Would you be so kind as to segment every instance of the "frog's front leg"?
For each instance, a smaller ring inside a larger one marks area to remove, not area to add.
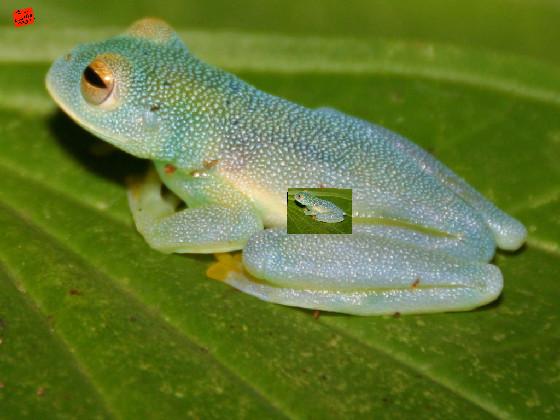
[[[262,222],[254,209],[240,199],[222,203],[211,202],[206,205],[201,204],[194,207],[178,211],[175,210],[179,201],[176,197],[170,200],[163,197],[161,193],[162,184],[157,173],[153,170],[141,184],[134,185],[129,191],[129,203],[137,228],[151,247],[165,253],[199,253],[226,252],[243,248],[249,237],[257,231],[263,228]],[[208,190],[210,195],[219,195],[224,186],[217,181],[209,177],[204,179],[204,189]],[[187,176],[177,173],[173,175],[175,182],[174,187],[186,189],[190,182]]]
[[[224,281],[237,288],[265,300],[286,305],[362,315],[456,311],[469,310],[498,298],[503,286],[502,276],[498,267],[482,262],[458,258],[437,251],[420,248],[405,242],[367,234],[339,235],[289,235],[277,228],[256,233],[249,241],[244,250],[243,257],[244,266],[250,275],[242,272],[230,272]]]
[[[304,214],[307,215],[312,216],[317,215],[317,211],[310,209],[306,209],[308,208],[304,209]]]

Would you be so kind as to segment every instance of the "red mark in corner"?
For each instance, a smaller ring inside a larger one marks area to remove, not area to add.
[[[14,26],[18,27],[21,26],[32,24],[34,23],[34,16],[33,9],[31,8],[26,8],[22,9],[14,10],[13,15]]]

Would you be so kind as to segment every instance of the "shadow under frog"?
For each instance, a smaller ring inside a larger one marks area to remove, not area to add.
[[[149,166],[149,162],[141,159],[136,158],[101,140],[80,127],[74,121],[61,111],[57,111],[48,119],[48,128],[51,133],[65,151],[88,170],[119,185],[126,186],[126,179],[130,177],[140,177],[145,174]]]

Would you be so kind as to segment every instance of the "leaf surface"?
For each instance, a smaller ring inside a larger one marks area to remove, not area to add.
[[[441,25],[425,25],[415,6],[399,6],[405,21],[417,22],[398,40],[397,14],[382,29],[365,31],[358,18],[354,32],[348,10],[337,21],[334,2],[326,2],[324,14],[337,23],[331,31],[315,17],[308,22],[317,33],[305,36],[301,22],[288,24],[282,34],[256,33],[252,29],[277,30],[285,26],[274,13],[287,13],[279,3],[271,3],[263,16],[222,11],[209,15],[207,29],[193,29],[191,24],[211,6],[194,3],[191,15],[177,8],[177,2],[166,1],[177,10],[174,20],[191,49],[209,62],[227,68],[260,88],[312,107],[330,106],[388,127],[421,144],[505,210],[523,221],[531,232],[527,246],[515,254],[498,253],[495,260],[505,275],[505,290],[499,301],[475,311],[455,314],[365,318],[323,313],[316,319],[310,311],[267,304],[204,277],[212,256],[164,255],[151,250],[133,228],[125,199],[124,178],[145,171],[147,164],[105,146],[59,112],[44,90],[43,80],[50,61],[77,43],[104,38],[143,14],[160,14],[144,1],[134,10],[112,2],[100,2],[101,21],[68,1],[44,1],[36,5],[37,23],[29,28],[0,27],[0,353],[0,418],[168,418],[189,417],[444,418],[558,418],[560,411],[560,328],[558,305],[560,298],[560,86],[559,55],[540,41],[557,33],[520,32],[527,38],[516,46],[512,28],[494,38],[486,21],[470,42],[443,33],[455,21],[436,8]],[[515,3],[508,15],[541,22],[560,14],[552,1],[510,2],[494,0],[490,17],[501,23],[500,6]],[[389,12],[389,1],[370,6],[357,2],[353,14]],[[302,17],[314,16],[302,3]],[[223,29],[235,17],[239,25]],[[513,54],[531,51],[533,58]]]

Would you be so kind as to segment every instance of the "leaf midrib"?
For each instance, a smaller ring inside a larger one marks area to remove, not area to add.
[[[449,82],[483,88],[535,100],[560,107],[560,67],[524,56],[454,45],[399,39],[295,36],[234,31],[180,31],[181,38],[186,41],[192,51],[205,61],[232,71],[290,73],[377,74],[395,75]],[[22,33],[15,34],[12,28],[0,28],[0,37],[7,40],[0,51],[0,66],[9,63],[48,63],[65,53],[77,44],[103,39],[122,32],[123,28],[111,28],[91,30],[80,28],[71,28]],[[30,51],[22,59],[21,51],[24,47]],[[471,63],[483,63],[475,67]]]

